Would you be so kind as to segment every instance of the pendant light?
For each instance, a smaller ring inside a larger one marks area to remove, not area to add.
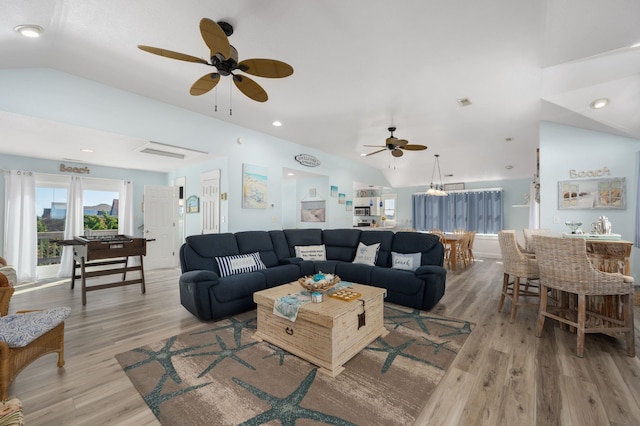
[[[435,159],[434,168],[433,167],[432,177],[429,189],[426,192],[427,195],[438,196],[446,196],[448,195],[443,189],[442,179],[441,174],[439,162],[439,154],[434,154]],[[436,167],[437,165],[438,170],[440,185],[434,185],[433,180],[435,173]]]

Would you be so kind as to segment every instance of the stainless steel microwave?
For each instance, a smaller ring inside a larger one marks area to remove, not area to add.
[[[354,210],[354,215],[357,216],[369,216],[370,214],[370,208],[368,207],[355,207]]]

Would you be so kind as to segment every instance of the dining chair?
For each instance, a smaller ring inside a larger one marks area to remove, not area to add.
[[[524,228],[523,231],[525,246],[521,251],[525,253],[531,254],[535,254],[535,249],[533,235],[550,235],[551,233],[550,229],[542,228],[535,228],[537,229],[529,228]]]
[[[633,278],[619,273],[610,273],[597,270],[587,258],[586,243],[585,239],[568,238],[534,235],[536,254],[540,272],[540,287],[541,297],[536,332],[536,336],[541,337],[545,318],[551,318],[576,329],[577,333],[576,355],[583,358],[585,333],[602,333],[615,337],[626,336],[627,356],[635,357],[635,346],[633,310]],[[588,309],[588,300],[595,297],[612,298],[616,308],[597,311]],[[548,288],[563,292],[570,296],[569,303],[563,303],[557,306],[549,306],[546,292]],[[577,298],[577,310],[574,304]]]
[[[503,285],[498,310],[501,311],[506,298],[511,301],[511,307],[510,322],[513,323],[519,306],[538,306],[541,290],[537,282],[531,282],[539,278],[538,264],[536,260],[522,253],[519,248],[514,230],[503,230],[498,233],[499,243],[502,257],[503,267]],[[525,299],[537,298],[535,303]],[[514,278],[512,282],[509,282],[510,278]]]

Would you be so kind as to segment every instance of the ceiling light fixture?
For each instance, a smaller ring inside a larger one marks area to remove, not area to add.
[[[91,149],[82,149],[79,151],[83,152],[88,153],[92,153],[95,152]]]
[[[40,37],[40,35],[44,32],[43,28],[37,25],[29,24],[19,25],[14,28],[14,30],[25,37],[34,38]]]
[[[438,196],[446,196],[448,195],[443,189],[442,179],[439,162],[439,154],[434,154],[435,159],[434,168],[433,167],[432,177],[429,189],[426,192],[427,195]],[[433,180],[435,173],[436,165],[438,169],[440,185],[434,185]]]
[[[273,121],[272,125],[276,127],[278,127],[282,126],[282,122],[281,122],[277,120],[275,121]]]
[[[472,105],[472,102],[467,98],[460,98],[462,99],[458,99],[457,102],[461,107],[466,107]]]
[[[606,107],[609,103],[609,99],[605,98],[599,98],[590,103],[590,107],[593,109],[600,109]]]

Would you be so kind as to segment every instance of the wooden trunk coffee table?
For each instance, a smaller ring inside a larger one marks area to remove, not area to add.
[[[378,337],[384,336],[388,333],[383,324],[383,301],[386,296],[386,289],[351,283],[350,287],[353,291],[363,294],[357,300],[348,301],[332,298],[325,294],[321,303],[308,303],[300,307],[295,322],[273,314],[274,302],[283,296],[300,292],[304,289],[296,282],[264,290],[254,293],[254,301],[257,305],[257,331],[253,337],[258,340],[264,340],[320,367],[320,370],[334,377],[344,370],[344,364]],[[365,310],[365,325],[359,325],[359,316]]]

